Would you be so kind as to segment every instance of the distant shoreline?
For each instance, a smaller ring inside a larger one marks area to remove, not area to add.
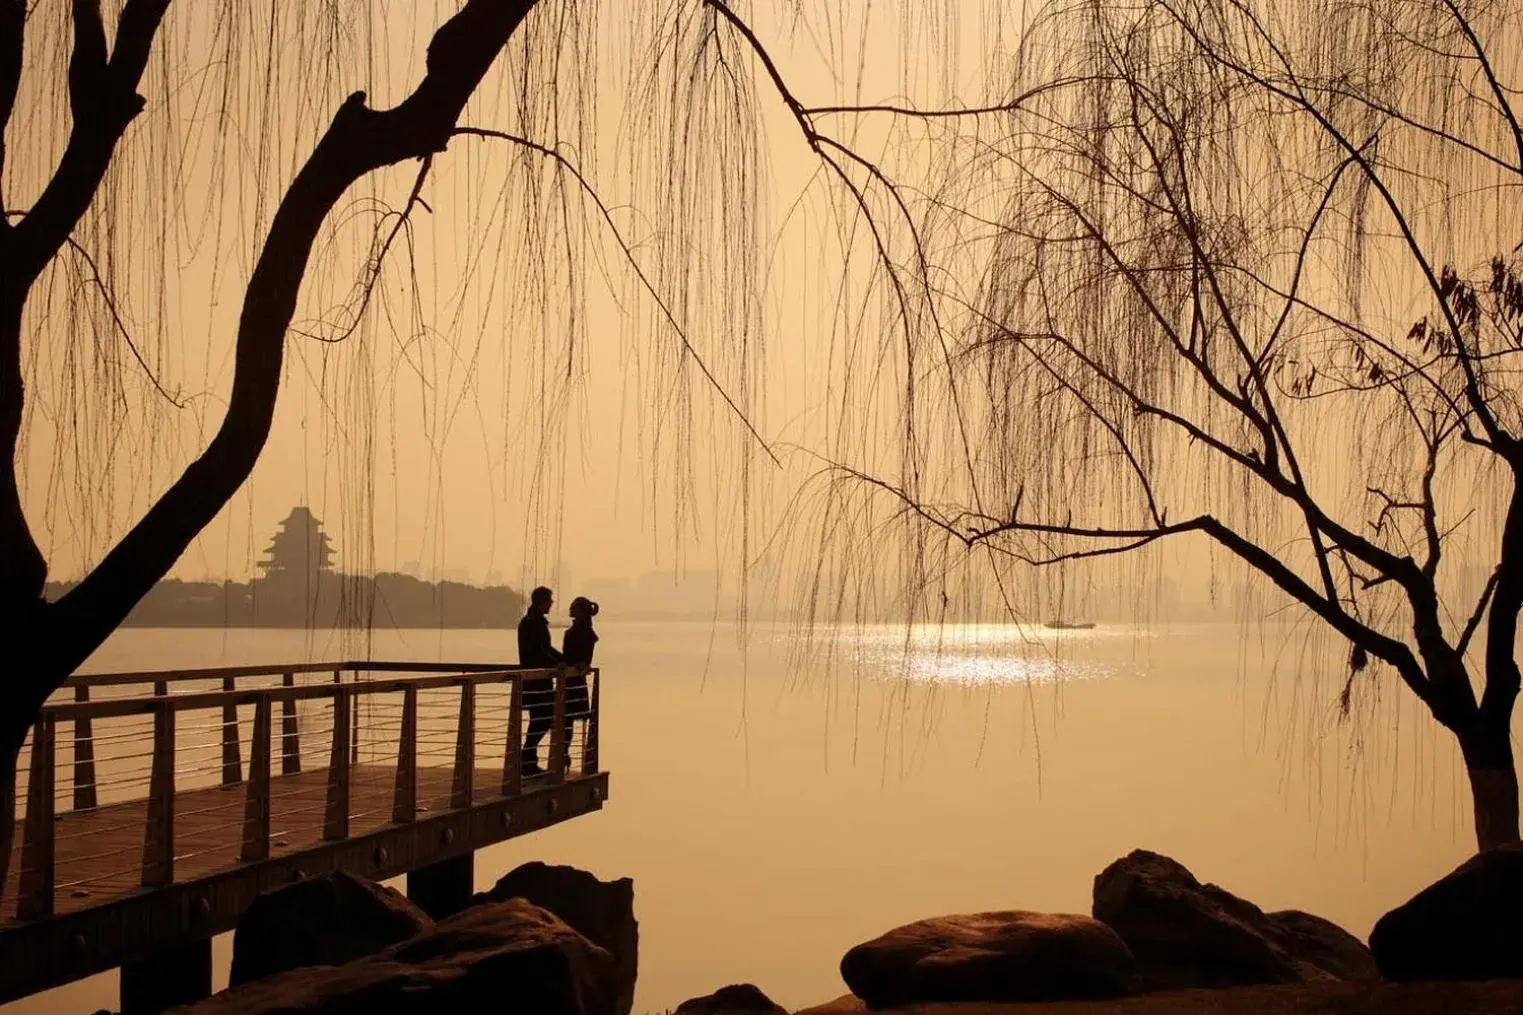
[[[182,629],[244,628],[278,630],[369,630],[395,628],[511,630],[525,609],[525,596],[509,586],[479,587],[451,581],[428,582],[409,575],[389,572],[366,576],[323,570],[307,574],[285,574],[242,582],[196,582],[168,579],[155,584],[121,623],[120,627]],[[54,601],[66,595],[75,583],[49,583],[44,593]]]

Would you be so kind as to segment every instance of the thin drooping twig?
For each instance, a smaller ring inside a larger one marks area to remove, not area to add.
[[[1007,102],[975,107],[958,107],[925,109],[893,104],[868,104],[800,105],[797,111],[806,116],[887,114],[918,119],[951,119],[1008,114],[1024,110],[1035,100],[1059,89],[1090,86],[1115,79],[1108,75],[1088,74],[1064,77],[1033,86]]]
[[[400,234],[409,227],[413,210],[418,207],[429,208],[421,196],[423,187],[431,169],[434,155],[430,153],[421,159],[418,172],[403,208],[395,214],[395,220],[374,255],[367,264],[364,276],[359,285],[360,290],[358,304],[352,311],[349,324],[337,335],[325,336],[304,332],[306,337],[328,344],[337,344],[348,340],[359,328],[370,305],[388,254]]]
[[[597,191],[574,164],[561,153],[529,139],[498,130],[471,126],[460,126],[453,131],[457,135],[504,140],[547,157],[576,181],[583,192],[595,206],[626,261],[643,288],[654,301],[686,352],[692,358],[707,382],[720,397],[775,465],[782,465],[769,444],[713,373],[691,341],[664,298],[649,279]]]
[[[184,408],[186,403],[167,390],[142,354],[121,316],[114,296],[107,285],[93,256],[71,236],[67,241],[68,247],[82,259],[90,270],[90,281],[98,292],[107,309],[115,328],[156,391],[174,408]]]

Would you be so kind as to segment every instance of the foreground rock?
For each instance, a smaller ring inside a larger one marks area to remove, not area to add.
[[[841,973],[852,993],[874,1008],[928,1001],[1027,1001],[1116,997],[1133,989],[1135,961],[1120,938],[1106,925],[1084,916],[1005,911],[929,919],[903,926],[849,950],[841,961]]]
[[[490,891],[476,895],[476,902],[503,901],[512,898],[521,898],[552,913],[591,942],[613,955],[619,987],[616,1015],[631,1015],[638,968],[638,927],[633,908],[633,881],[626,877],[608,883],[576,867],[551,865],[535,861],[520,866],[502,877]]]
[[[681,1002],[675,1010],[675,1015],[754,1015],[788,1015],[786,1009],[774,1002],[754,985],[748,983],[725,986],[711,994]]]
[[[432,920],[397,891],[338,871],[282,887],[258,897],[239,921],[234,937],[230,985],[235,986],[281,972],[306,966],[342,964],[369,955],[435,926]]]
[[[1114,929],[1131,950],[1146,988],[1154,990],[1302,982],[1332,979],[1378,979],[1378,970],[1364,945],[1329,921],[1294,910],[1271,915],[1214,884],[1201,884],[1184,866],[1165,856],[1140,849],[1108,866],[1094,881],[1093,915]]]
[[[1280,934],[1280,944],[1290,953],[1341,980],[1370,981],[1381,979],[1381,974],[1369,948],[1357,938],[1329,920],[1296,910],[1269,912],[1268,918]]]
[[[1452,979],[1474,980],[1523,977],[1523,844],[1510,844],[1477,855],[1378,920],[1371,934],[1370,945],[1382,973],[1391,980]]]
[[[1308,983],[1170,992],[1103,1001],[962,1005],[925,1004],[896,1010],[903,1015],[1441,1015],[1523,1015],[1523,994],[1515,981],[1431,981],[1408,983],[1329,981]],[[843,997],[833,1002],[799,1011],[796,1015],[859,1015],[869,1009],[856,997]]]
[[[614,1015],[618,990],[613,957],[550,913],[519,898],[472,907],[408,941],[342,966],[322,966],[297,969],[228,990],[198,1004],[173,1010],[181,1015],[401,1015],[463,1013],[487,1015]]]

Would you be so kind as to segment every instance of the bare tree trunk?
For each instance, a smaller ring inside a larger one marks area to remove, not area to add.
[[[1485,662],[1485,685],[1469,736],[1460,737],[1474,798],[1476,834],[1481,850],[1519,840],[1519,789],[1511,740],[1511,717],[1523,680],[1516,657],[1519,615],[1523,610],[1523,462],[1515,445],[1509,460],[1513,470],[1513,484],[1501,540],[1495,589],[1490,607]]]
[[[1473,798],[1475,832],[1479,851],[1519,841],[1519,785],[1508,729],[1479,729],[1460,738]]]

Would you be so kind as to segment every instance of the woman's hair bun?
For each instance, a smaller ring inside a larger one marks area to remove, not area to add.
[[[599,604],[595,601],[589,601],[589,612],[590,616],[594,616],[598,615],[600,608]]]

